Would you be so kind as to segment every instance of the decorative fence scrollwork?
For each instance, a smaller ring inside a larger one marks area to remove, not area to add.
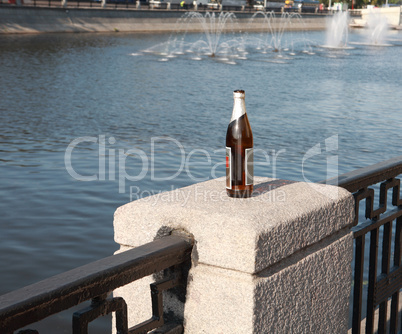
[[[114,312],[116,321],[116,329],[118,334],[138,334],[147,332],[165,325],[163,314],[163,291],[179,285],[186,286],[187,272],[190,265],[193,240],[182,236],[171,235],[125,252],[108,257],[50,278],[4,295],[0,296],[0,333],[9,334],[21,328],[86,301],[91,300],[91,305],[73,314],[73,334],[88,334],[88,323],[102,316]],[[161,271],[169,274],[161,281],[151,284],[152,314],[152,319],[128,329],[127,306],[123,298],[118,297],[112,298],[107,296],[116,288]],[[38,334],[37,330],[24,330],[19,331],[20,334]],[[182,329],[181,324],[173,324],[175,328]],[[169,327],[167,323],[165,327]]]
[[[355,219],[352,230],[355,242],[353,300],[352,333],[360,333],[364,325],[366,333],[372,333],[376,330],[380,333],[386,333],[397,334],[402,328],[400,302],[400,291],[402,287],[401,247],[402,211],[402,200],[400,194],[400,181],[397,177],[402,173],[402,155],[384,162],[360,169],[323,182],[329,184],[337,185],[344,188],[353,193],[355,200]],[[363,300],[366,300],[366,317],[362,320],[363,310]]]

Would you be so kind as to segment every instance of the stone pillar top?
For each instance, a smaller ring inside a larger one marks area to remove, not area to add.
[[[259,272],[292,254],[329,236],[350,225],[354,214],[354,197],[344,189],[332,186],[256,177],[253,196],[247,199],[230,198],[226,195],[225,178],[220,178],[140,199],[120,207],[116,210],[114,219],[115,241],[122,245],[136,247],[168,234],[173,230],[183,230],[194,235],[196,243],[194,250],[196,254],[195,260],[201,263],[253,274]]]

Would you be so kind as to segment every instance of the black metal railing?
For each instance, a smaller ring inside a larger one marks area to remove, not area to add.
[[[117,334],[135,334],[146,333],[156,328],[170,325],[164,323],[162,291],[181,285],[185,289],[192,248],[192,239],[185,237],[172,235],[125,252],[105,258],[9,293],[4,295],[0,296],[0,333],[8,334],[26,326],[88,300],[92,300],[91,305],[73,314],[73,334],[87,334],[89,323],[98,318],[110,313],[115,312]],[[114,289],[163,270],[164,277],[159,282],[151,284],[152,306],[152,316],[149,320],[129,329],[127,315],[127,305],[122,297],[107,297]],[[182,328],[181,324],[173,324],[179,333]],[[33,329],[31,333],[37,333]]]
[[[372,333],[376,330],[380,333],[386,333],[397,334],[402,328],[400,301],[400,292],[402,285],[401,247],[402,211],[402,200],[400,194],[400,181],[397,177],[402,173],[402,155],[393,159],[360,169],[323,182],[329,184],[337,185],[344,188],[353,193],[355,200],[355,218],[352,229],[355,242],[353,298],[352,334],[360,333],[364,325],[366,333]],[[364,318],[363,309],[363,299],[366,303],[366,313]],[[388,192],[392,190],[392,196],[388,198]],[[364,200],[365,206],[359,205]]]
[[[167,0],[166,2],[156,6],[151,6],[148,1],[141,1],[138,5],[136,0],[106,0],[106,3],[103,5],[101,0],[67,0],[66,4],[63,5],[61,0],[0,0],[0,5],[9,6],[16,6],[21,7],[25,6],[29,7],[60,8],[70,8],[115,9],[145,10],[165,11],[167,10],[178,11],[184,11],[213,12],[234,12],[255,13],[262,10],[251,6],[230,6],[214,7],[212,8],[207,5],[202,5],[186,4],[183,6],[179,3],[170,3],[170,9],[168,9]],[[286,12],[299,12],[299,8],[288,8],[272,6],[272,8],[268,1],[266,9],[265,7],[262,11],[279,13]],[[300,13],[316,13],[316,10],[312,11],[308,8],[302,8]],[[326,14],[331,13],[325,10],[319,12],[319,14]]]

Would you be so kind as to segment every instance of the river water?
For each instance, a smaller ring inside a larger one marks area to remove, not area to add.
[[[402,32],[390,32],[386,39],[392,46],[368,46],[361,43],[365,40],[364,30],[351,32],[349,38],[351,50],[329,50],[319,46],[325,44],[325,32],[296,33],[283,35],[283,49],[292,46],[290,51],[261,53],[260,49],[247,47],[248,54],[230,61],[217,57],[195,57],[183,54],[173,58],[142,52],[169,41],[169,35],[103,34],[76,34],[0,36],[0,147],[1,193],[0,210],[0,295],[111,254],[119,248],[113,240],[113,214],[116,208],[134,199],[224,175],[223,163],[226,128],[231,115],[233,89],[246,90],[246,103],[255,143],[256,175],[303,181],[316,181],[400,155],[402,107]],[[67,332],[71,319],[61,315],[49,321],[57,324],[57,332]],[[264,40],[260,34],[248,34],[241,37],[247,41]],[[200,34],[188,35],[190,45],[201,38]],[[303,42],[304,48],[293,47],[292,39]],[[94,325],[97,334],[102,331]]]

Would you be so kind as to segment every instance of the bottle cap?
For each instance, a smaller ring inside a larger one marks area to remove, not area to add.
[[[236,90],[233,92],[234,98],[245,98],[245,91],[243,90]]]

